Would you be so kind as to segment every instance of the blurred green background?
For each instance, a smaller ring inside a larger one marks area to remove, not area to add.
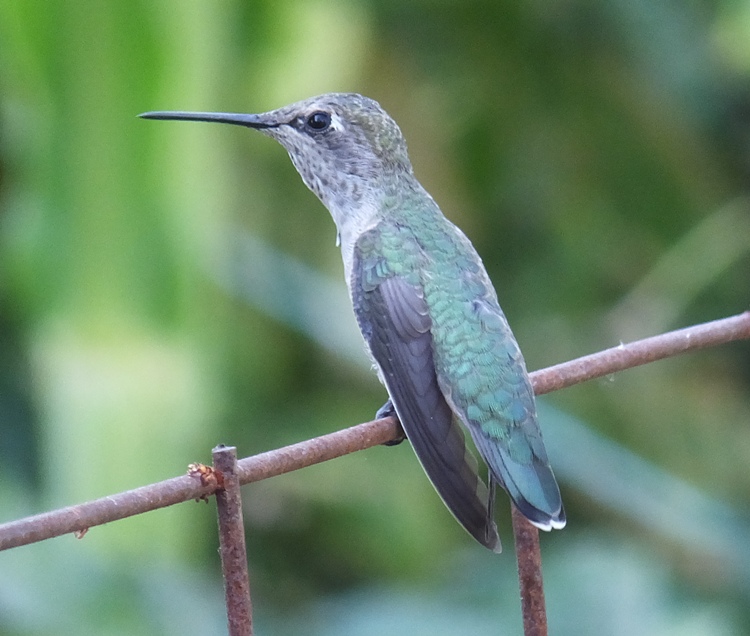
[[[305,189],[281,147],[260,135],[232,127],[138,120],[136,114],[151,109],[262,111],[326,91],[359,91],[379,100],[402,126],[417,174],[451,219],[465,230],[484,259],[532,370],[619,343],[746,310],[750,272],[750,2],[743,0],[666,1],[504,0],[498,2],[153,0],[142,2],[6,0],[0,4],[0,522],[180,475],[219,442],[234,444],[242,457],[371,419],[385,397],[365,358],[346,297],[333,223],[318,201]],[[542,537],[550,630],[556,634],[750,634],[750,347],[739,343],[650,365],[548,396],[540,406],[543,427],[568,509],[569,528]],[[371,450],[247,487],[243,491],[257,634],[335,635],[521,633],[517,584],[506,498],[497,505],[506,552],[498,557],[475,545],[445,511],[407,445]],[[80,541],[67,536],[0,554],[0,634],[225,634],[214,507],[189,503],[93,529]]]

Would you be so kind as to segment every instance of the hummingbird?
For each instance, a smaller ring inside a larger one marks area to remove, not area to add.
[[[401,129],[376,101],[355,93],[328,93],[260,114],[160,111],[141,114],[146,119],[215,122],[250,127],[276,140],[285,148],[305,184],[329,210],[336,226],[351,303],[367,348],[389,397],[377,416],[396,415],[430,481],[454,517],[479,543],[497,553],[502,550],[493,514],[496,484],[504,488],[515,506],[531,523],[542,530],[563,529],[566,519],[559,489],[549,463],[537,418],[534,395],[521,351],[498,302],[498,297],[478,253],[463,232],[444,216],[437,204],[415,177]],[[467,446],[464,428],[487,466],[487,483],[482,479],[475,456]]]

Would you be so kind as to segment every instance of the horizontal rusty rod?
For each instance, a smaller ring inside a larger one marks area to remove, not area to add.
[[[199,481],[186,476],[180,476],[150,485],[83,503],[28,517],[0,525],[0,550],[28,544],[69,533],[84,533],[91,527],[183,502],[192,499],[198,499],[212,494],[216,487],[202,486]]]
[[[182,476],[107,497],[6,523],[0,525],[0,551],[65,534],[84,531],[91,527],[193,499],[203,498],[214,493],[218,487],[188,476]],[[742,339],[750,339],[750,311],[735,316],[667,333],[609,349],[532,373],[531,377],[536,395],[546,393],[629,368],[682,353]],[[355,426],[326,435],[240,460],[238,464],[241,484],[257,481],[381,444],[397,437],[401,431],[394,418],[383,418]]]
[[[265,452],[238,461],[240,480],[242,485],[276,476],[385,443],[398,437],[402,433],[399,422],[390,417],[361,424],[311,439],[279,449]]]
[[[630,343],[624,344],[547,368],[530,374],[535,394],[540,395],[558,390],[593,379],[683,353],[750,338],[750,310],[737,315],[669,332]]]
[[[92,527],[194,499],[202,499],[215,493],[218,485],[185,475],[80,504],[0,524],[0,551],[71,533],[84,532]],[[392,417],[364,423],[323,436],[243,459],[238,462],[240,482],[244,484],[292,471],[386,442],[399,436],[400,427]]]

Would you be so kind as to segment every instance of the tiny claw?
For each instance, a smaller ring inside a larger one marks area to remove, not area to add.
[[[382,419],[393,416],[397,418],[398,417],[390,397],[383,406],[379,408],[376,414],[376,419]]]
[[[88,526],[87,528],[83,528],[75,531],[74,534],[75,538],[80,540],[81,539],[86,535],[89,529]]]
[[[402,429],[398,437],[383,443],[382,445],[387,446],[395,446],[401,444],[405,439],[406,441],[406,436]]]
[[[395,409],[391,400],[389,398],[386,403],[376,412],[376,419],[384,419],[390,417],[394,418],[398,425],[399,432],[398,436],[382,444],[386,446],[393,446],[401,444],[406,438],[406,436],[402,428]]]
[[[188,467],[187,475],[191,477],[200,479],[201,485],[205,487],[211,487],[218,490],[224,488],[224,478],[222,473],[214,468],[200,463],[191,463]],[[197,500],[202,500],[208,503],[208,494],[204,494]]]

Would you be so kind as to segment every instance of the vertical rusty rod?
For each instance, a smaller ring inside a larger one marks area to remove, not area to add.
[[[519,579],[524,632],[524,636],[547,636],[547,619],[546,615],[541,562],[541,554],[538,529],[534,526],[515,508],[512,504],[512,520]]]
[[[236,448],[220,445],[213,449],[214,468],[219,471],[223,479],[223,488],[216,491],[220,546],[220,552],[224,582],[229,632],[229,636],[253,636],[252,613],[240,487],[237,465]]]

